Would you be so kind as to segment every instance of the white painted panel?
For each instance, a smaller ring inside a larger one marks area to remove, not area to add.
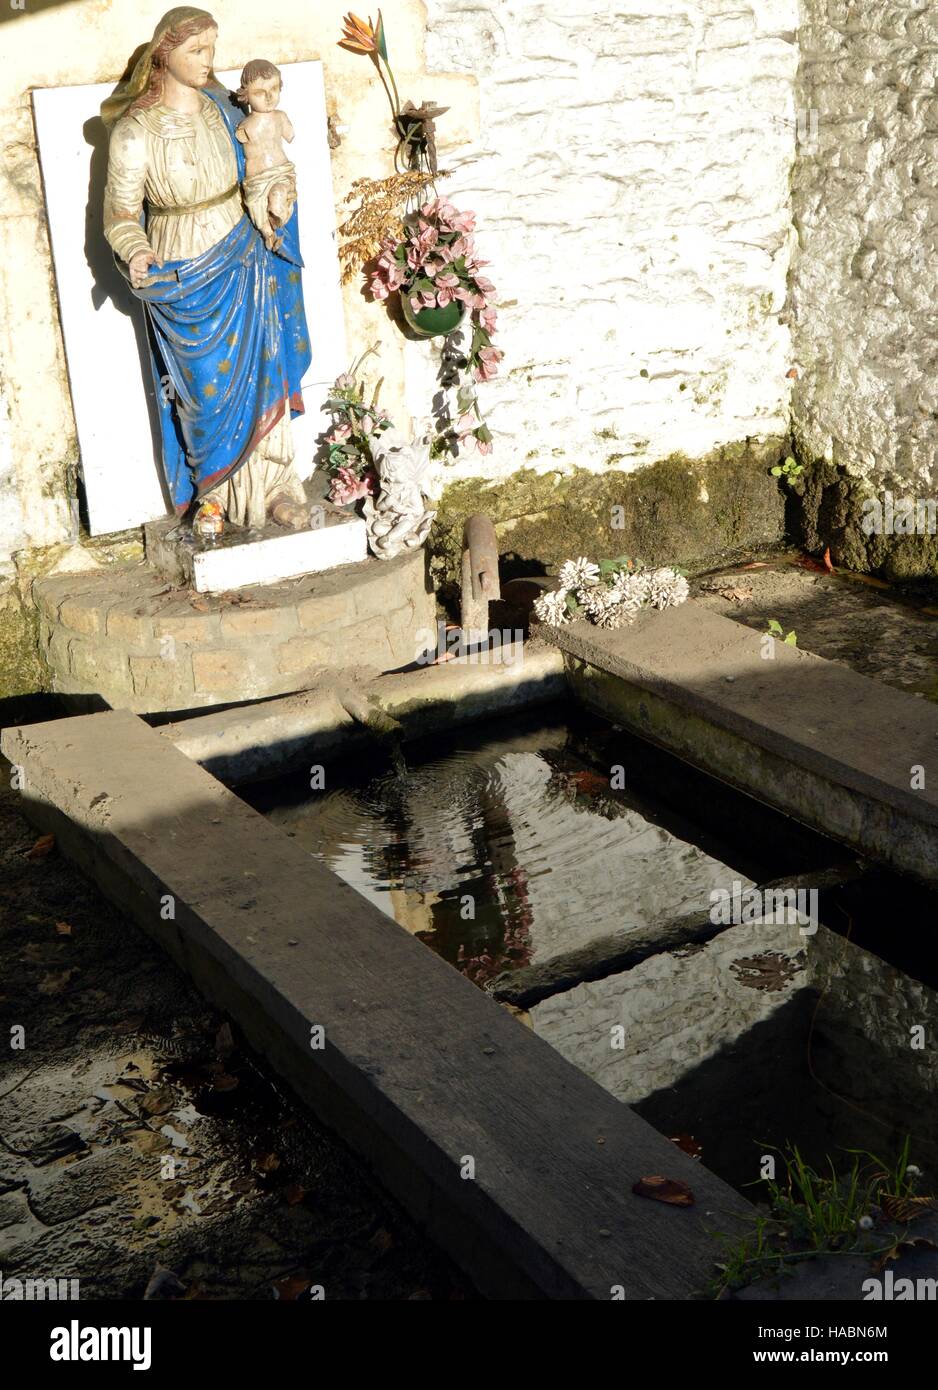
[[[66,354],[81,455],[81,464],[91,533],[97,535],[137,525],[166,514],[159,459],[159,430],[153,396],[142,309],[121,279],[101,229],[103,189],[106,180],[107,138],[97,112],[114,84],[34,90],[33,97]],[[297,134],[288,152],[297,169],[304,292],[313,359],[302,386],[308,414],[294,423],[298,470],[304,478],[312,472],[316,437],[324,425],[318,410],[327,388],[346,365],[345,333],[334,225],[334,204],[321,62],[281,64],[284,80],[283,108],[290,116]],[[218,73],[225,85],[237,88],[240,72]]]
[[[221,592],[253,585],[261,585],[362,561],[367,558],[367,530],[365,522],[358,517],[316,529],[271,537],[234,546],[199,551],[193,556],[194,588],[199,592]]]

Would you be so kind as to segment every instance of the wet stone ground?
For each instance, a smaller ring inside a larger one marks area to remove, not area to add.
[[[5,762],[0,764],[0,1278],[79,1277],[81,1298],[163,1298],[304,1299],[319,1284],[326,1299],[460,1299],[475,1296],[464,1278],[373,1182],[357,1159],[289,1095],[195,992],[164,955],[114,910],[57,851],[29,858],[37,833],[20,814]],[[25,1030],[25,1048],[10,1048],[20,1026]]]
[[[938,598],[923,586],[895,587],[867,576],[823,573],[795,562],[801,558],[796,551],[782,556],[764,556],[756,563],[701,576],[690,584],[693,599],[707,608],[764,632],[772,618],[787,632],[795,630],[798,648],[837,662],[917,697],[938,700]]]

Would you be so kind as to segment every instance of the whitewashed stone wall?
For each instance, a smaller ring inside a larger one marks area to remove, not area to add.
[[[800,375],[793,398],[793,427],[805,453],[845,465],[848,472],[881,483],[916,488],[934,483],[938,426],[938,94],[938,8],[927,0],[803,0],[802,61],[798,100],[817,136],[812,146],[801,146],[793,184],[793,208],[801,239],[793,261],[792,324]]]
[[[455,174],[442,188],[457,202],[480,212],[478,242],[502,297],[503,377],[482,392],[498,437],[494,456],[458,465],[459,474],[502,476],[525,464],[542,471],[575,464],[598,470],[611,463],[627,470],[677,452],[699,458],[721,443],[786,431],[791,381],[789,333],[777,316],[784,309],[791,244],[789,177],[794,154],[798,0],[428,0],[427,66],[473,72],[480,82],[482,137],[462,158],[446,161]],[[413,372],[410,404],[416,414],[423,387]]]

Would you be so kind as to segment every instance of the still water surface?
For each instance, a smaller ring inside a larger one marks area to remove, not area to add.
[[[250,801],[393,920],[482,988],[498,974],[550,959],[615,932],[640,931],[692,911],[709,912],[712,892],[830,863],[844,852],[751,801],[580,713],[565,710],[482,726],[405,748],[403,758],[383,754],[326,765],[326,789],[314,793],[295,779],[253,790]],[[938,1071],[928,1049],[912,1051],[909,1030],[921,1023],[932,1038],[938,1028],[938,999],[930,985],[854,943],[876,929],[870,892],[824,899],[818,931],[806,935],[793,923],[732,926],[704,946],[657,954],[628,972],[576,986],[541,1002],[521,1020],[663,1132],[699,1152],[706,1164],[739,1187],[753,1181],[768,1146],[796,1142],[815,1163],[841,1148],[860,1147],[888,1156],[910,1130],[917,1161],[932,1175],[938,1159],[938,1131],[932,1102]]]

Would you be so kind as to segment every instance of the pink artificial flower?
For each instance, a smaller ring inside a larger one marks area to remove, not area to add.
[[[452,229],[449,225],[453,217],[457,215],[455,207],[448,199],[439,197],[419,208],[423,218],[437,220],[448,229]]]
[[[344,505],[375,493],[375,478],[372,470],[367,470],[360,479],[350,467],[340,467],[332,479],[330,491],[330,501],[338,505]]]
[[[496,293],[495,286],[490,280],[483,276],[475,275],[475,283],[478,290],[488,299],[493,299]]]
[[[445,307],[455,300],[455,292],[460,286],[459,278],[451,273],[445,273],[437,276],[435,282],[437,290],[436,303],[441,308]]]
[[[460,435],[459,441],[462,449],[465,454],[477,453],[484,456],[493,452],[493,445],[489,431],[486,427],[476,425],[476,427]]]
[[[436,308],[437,300],[435,293],[428,291],[421,291],[411,295],[410,298],[411,307],[415,313],[419,313],[423,308]]]
[[[423,226],[415,235],[411,234],[411,243],[422,262],[439,241],[439,232],[435,226]]]
[[[474,371],[475,380],[482,382],[492,380],[498,373],[498,364],[504,355],[501,349],[485,345],[478,353],[478,363]]]
[[[496,331],[497,321],[497,310],[493,307],[487,307],[480,311],[480,322],[482,327],[491,335]]]
[[[332,434],[326,438],[326,442],[330,444],[338,444],[349,437],[351,433],[351,426],[346,422],[341,422],[335,426]]]
[[[452,228],[463,233],[469,233],[473,231],[475,227],[476,214],[472,211],[467,210],[462,212],[456,213],[450,220]]]

